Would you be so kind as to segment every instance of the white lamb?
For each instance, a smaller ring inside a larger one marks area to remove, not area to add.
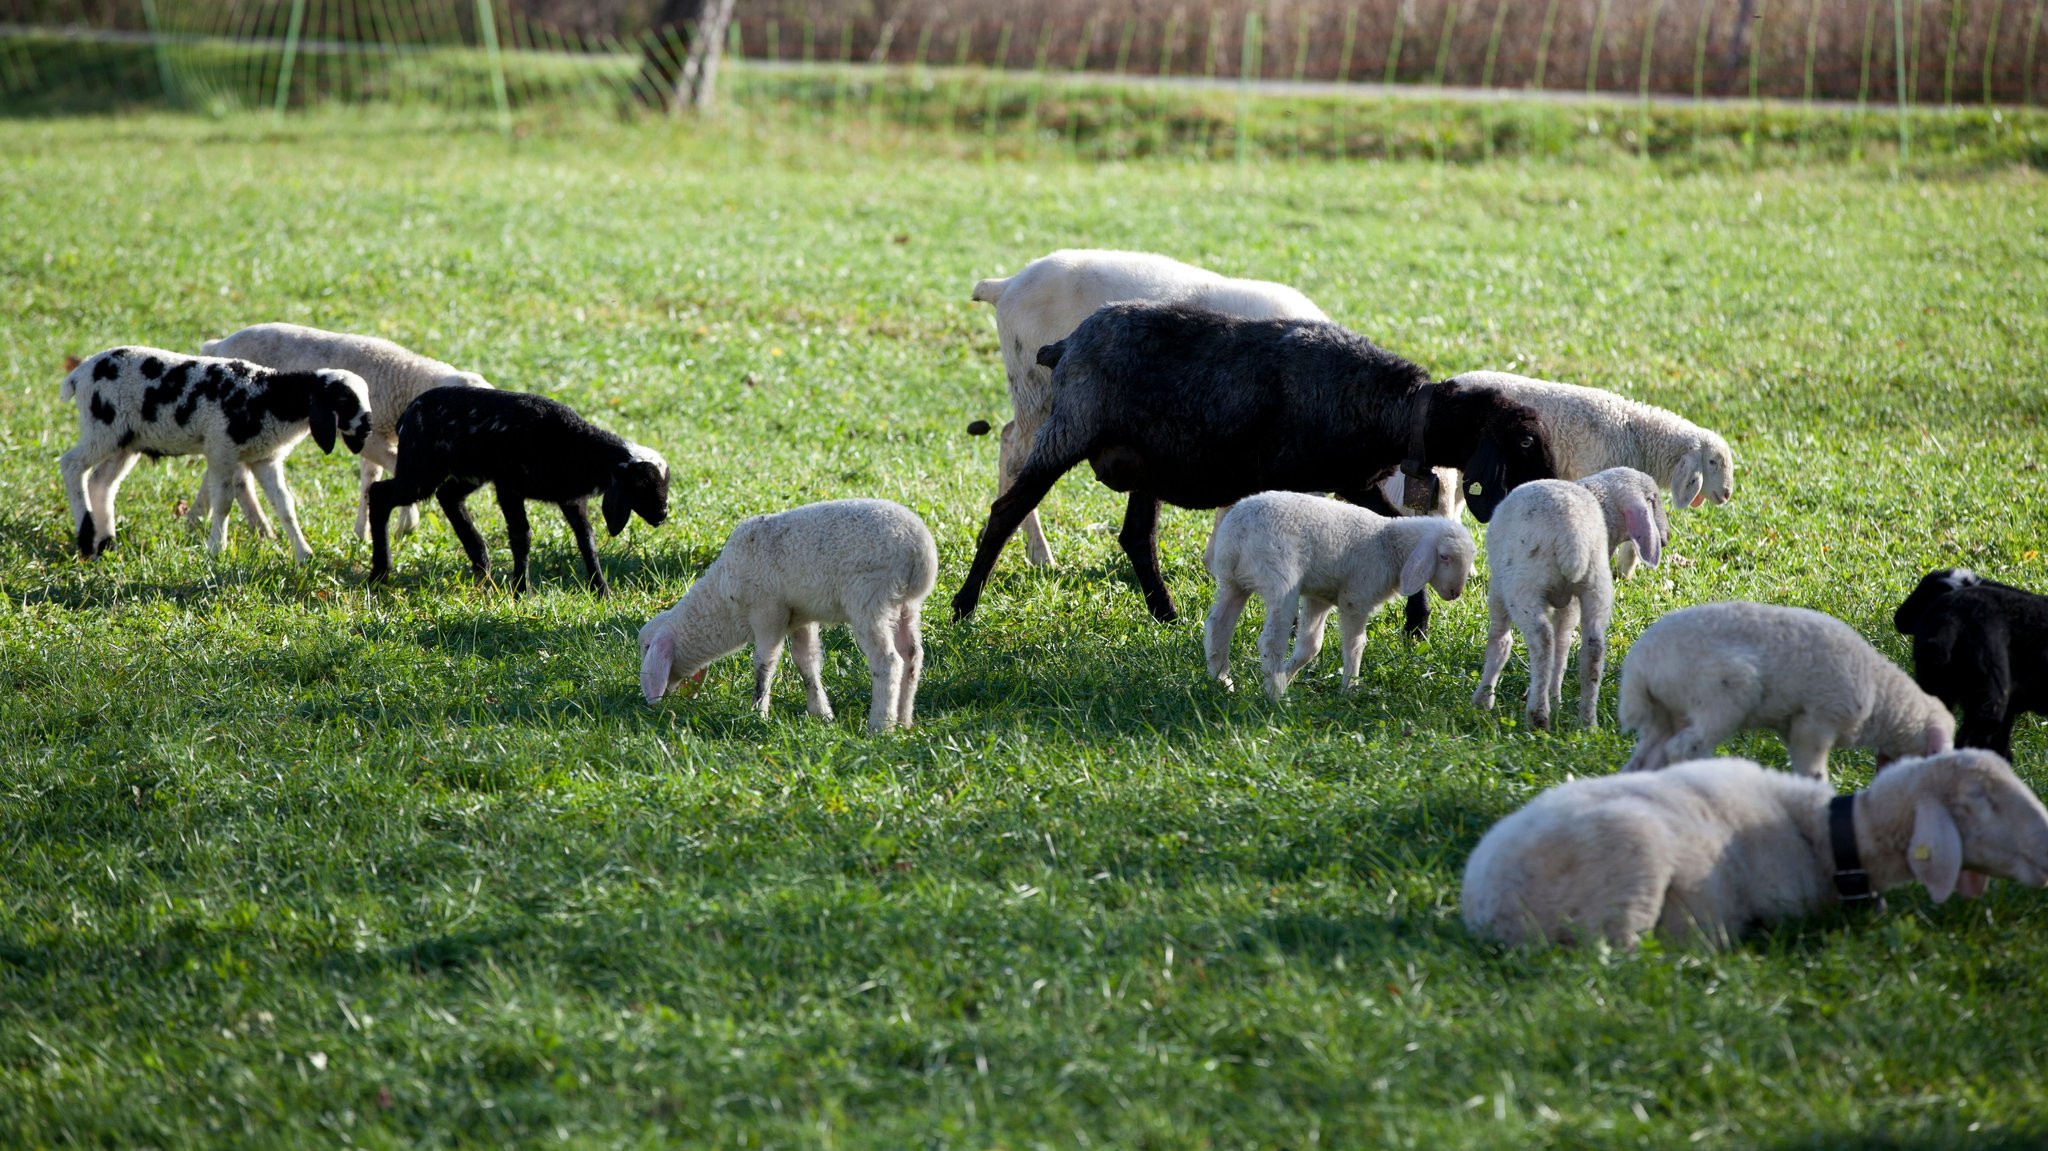
[[[642,689],[650,704],[685,682],[693,694],[709,663],[754,642],[754,704],[764,719],[769,715],[769,688],[786,638],[790,643],[812,715],[829,721],[833,715],[821,681],[820,624],[848,623],[871,669],[873,690],[868,729],[875,732],[912,725],[915,695],[922,668],[921,605],[936,583],[937,557],[932,535],[914,512],[889,500],[855,499],[810,504],[777,514],[749,517],[735,528],[717,559],[674,607],[650,620],[639,632]]]
[[[1918,881],[1938,904],[1957,891],[1975,898],[1993,875],[2036,887],[2048,885],[2048,810],[2002,758],[1983,750],[1959,750],[1895,763],[1862,791],[1846,797],[1855,852],[1838,869],[1829,810],[1838,797],[1826,782],[1786,775],[1740,759],[1695,760],[1652,775],[1617,775],[1574,780],[1550,789],[1488,830],[1467,862],[1463,883],[1463,918],[1470,931],[1508,944],[1570,943],[1597,939],[1630,948],[1651,929],[1676,940],[1698,937],[1722,945],[1753,927],[1821,910],[1845,894],[1860,898],[1857,880],[1866,876],[1870,893]]]
[[[323,451],[331,452],[338,436],[352,451],[361,451],[370,427],[367,386],[361,378],[346,370],[279,371],[237,359],[198,357],[140,346],[110,349],[85,359],[66,376],[59,397],[78,403],[80,442],[62,456],[60,464],[81,555],[92,559],[112,543],[116,525],[114,501],[122,480],[142,456],[204,455],[207,465],[201,486],[211,513],[210,554],[222,549],[230,504],[238,500],[260,533],[268,535],[268,525],[247,489],[245,476],[260,484],[277,512],[297,561],[310,557],[281,464],[298,442],[310,434]]]
[[[1492,371],[1474,371],[1455,377],[1453,381],[1497,387],[1540,414],[1549,437],[1559,479],[1578,480],[1610,468],[1629,467],[1647,473],[1668,486],[1675,507],[1699,507],[1703,502],[1723,503],[1732,497],[1735,466],[1731,450],[1722,437],[1664,409],[1631,400],[1608,391]],[[1633,545],[1621,549],[1616,568],[1626,578],[1638,557]]]
[[[1034,260],[1012,277],[982,280],[974,286],[971,299],[995,305],[997,325],[1014,418],[1000,429],[998,497],[1012,486],[1051,408],[1051,370],[1036,363],[1040,347],[1063,340],[1087,317],[1106,304],[1127,301],[1184,302],[1251,319],[1328,319],[1325,313],[1299,291],[1277,283],[1228,277],[1160,255],[1134,251],[1060,250]],[[1029,562],[1042,567],[1054,564],[1036,509],[1022,523]]]
[[[1782,735],[1794,770],[1825,781],[1828,752],[1837,745],[1871,748],[1881,768],[1892,759],[1938,753],[1952,747],[1955,722],[1951,712],[1844,622],[1813,610],[1726,600],[1667,613],[1646,629],[1627,654],[1620,678],[1620,727],[1639,733],[1639,744],[1623,771],[1654,770],[1670,763],[1711,756],[1722,741],[1745,729],[1768,728]]]
[[[1594,728],[1614,592],[1608,559],[1617,547],[1632,542],[1648,565],[1656,566],[1669,530],[1656,481],[1643,472],[1624,467],[1604,470],[1573,484],[1558,480],[1531,481],[1513,489],[1497,508],[1488,528],[1490,628],[1481,680],[1472,702],[1481,709],[1493,707],[1496,685],[1512,648],[1511,624],[1520,630],[1529,653],[1530,678],[1524,712],[1532,729],[1550,727],[1552,702],[1561,702],[1564,671],[1575,627],[1584,626],[1580,647],[1580,722]]]
[[[1265,692],[1278,701],[1293,678],[1318,654],[1329,615],[1339,609],[1344,691],[1351,691],[1358,677],[1367,621],[1393,595],[1411,596],[1432,585],[1446,601],[1459,597],[1474,567],[1476,549],[1469,531],[1457,521],[1434,518],[1389,518],[1344,502],[1299,493],[1266,491],[1234,504],[1217,528],[1206,561],[1217,586],[1217,598],[1204,626],[1207,668],[1227,689],[1233,686],[1228,668],[1230,640],[1249,596],[1257,593],[1267,606],[1259,643]],[[1294,654],[1287,659],[1288,630],[1297,624]]]
[[[377,337],[329,331],[290,323],[277,322],[254,325],[203,345],[205,355],[237,358],[292,372],[331,368],[348,370],[363,378],[370,392],[372,431],[359,458],[360,496],[355,531],[359,538],[369,539],[367,489],[388,470],[396,470],[397,422],[407,406],[422,392],[438,386],[492,387],[483,377]],[[393,530],[402,535],[414,530],[419,517],[416,506],[407,505],[397,510]],[[192,506],[198,511],[202,500],[196,497]]]

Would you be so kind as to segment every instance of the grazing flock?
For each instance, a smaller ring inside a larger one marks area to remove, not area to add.
[[[1158,255],[1070,249],[974,286],[972,299],[993,305],[1014,416],[1001,430],[998,492],[953,605],[956,620],[974,613],[1000,552],[1022,530],[1031,563],[1053,563],[1036,507],[1060,477],[1081,464],[1128,501],[1119,540],[1156,619],[1179,614],[1158,569],[1156,527],[1161,504],[1217,511],[1204,562],[1217,587],[1202,645],[1209,674],[1230,690],[1230,640],[1251,596],[1263,601],[1259,682],[1274,701],[1318,654],[1329,616],[1338,616],[1344,691],[1356,685],[1368,619],[1390,598],[1405,597],[1407,630],[1427,629],[1429,590],[1456,601],[1476,568],[1477,546],[1459,511],[1487,526],[1489,627],[1474,706],[1488,710],[1519,630],[1530,667],[1523,712],[1532,729],[1552,727],[1575,633],[1579,648],[1579,724],[1594,727],[1618,576],[1659,563],[1672,533],[1666,511],[1732,499],[1735,461],[1725,439],[1677,415],[1603,391],[1485,371],[1444,379],[1334,323],[1298,290],[1221,276]],[[2048,886],[2048,810],[2007,764],[2016,714],[2048,711],[2048,599],[1956,568],[1930,573],[1898,609],[1894,625],[1914,642],[1911,678],[1842,621],[1807,609],[1735,601],[1700,604],[1663,615],[1628,650],[1619,675],[1619,721],[1639,742],[1620,775],[1571,781],[1546,792],[1486,832],[1466,865],[1462,913],[1474,934],[1511,943],[1637,942],[1647,932],[1725,942],[1756,926],[1918,881],[1935,900],[1981,894],[1990,876]],[[78,552],[93,560],[114,542],[118,486],[141,456],[202,455],[206,468],[189,514],[217,553],[236,505],[263,538],[275,533],[254,495],[261,488],[298,560],[310,556],[282,464],[303,438],[362,457],[356,534],[373,542],[372,582],[391,573],[390,530],[411,531],[421,500],[436,498],[480,579],[490,575],[489,551],[464,501],[491,485],[510,536],[515,593],[527,583],[530,499],[555,504],[571,529],[594,591],[607,591],[587,504],[596,498],[609,534],[667,518],[667,461],[545,397],[494,389],[484,378],[376,338],[264,323],[205,344],[203,356],[128,345],[74,363],[59,394],[78,405],[80,440],[60,461]],[[784,642],[790,645],[813,717],[833,717],[821,678],[821,625],[847,624],[872,670],[869,730],[911,726],[924,659],[920,615],[939,573],[935,539],[915,513],[891,501],[847,498],[744,519],[686,596],[640,629],[641,690],[650,704],[697,689],[709,664],[752,644],[755,708],[765,717]],[[1723,740],[1753,728],[1781,734],[1792,772],[1712,756]],[[1868,789],[1839,795],[1827,781],[1827,754],[1837,745],[1872,749],[1879,773]]]

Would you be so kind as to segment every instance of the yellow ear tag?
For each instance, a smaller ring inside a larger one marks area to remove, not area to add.
[[[1913,846],[1913,859],[1921,862],[1925,862],[1931,859],[1932,853],[1930,846],[1924,843]]]

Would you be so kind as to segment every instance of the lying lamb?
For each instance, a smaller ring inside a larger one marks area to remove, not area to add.
[[[1863,791],[1839,796],[1824,781],[1789,776],[1737,758],[1686,762],[1655,774],[1583,778],[1552,788],[1487,831],[1467,863],[1463,883],[1463,920],[1473,933],[1511,944],[1570,943],[1594,939],[1629,948],[1651,929],[1679,941],[1695,935],[1722,945],[1756,926],[1822,910],[1833,901],[1866,902],[1879,892],[1918,881],[1938,904],[1957,891],[1975,898],[1993,875],[2036,887],[2048,885],[2048,810],[2002,758],[1978,749],[1896,762]]]
[[[80,442],[62,456],[60,464],[81,555],[92,559],[112,544],[116,524],[114,502],[120,483],[141,456],[203,455],[208,463],[201,483],[212,518],[207,550],[216,555],[224,544],[228,508],[238,500],[260,533],[268,535],[268,525],[244,484],[245,475],[260,484],[277,514],[298,562],[311,556],[283,472],[283,459],[309,433],[324,452],[332,452],[337,436],[353,451],[361,451],[370,428],[367,387],[361,378],[345,370],[279,371],[235,359],[198,357],[146,347],[121,347],[89,356],[67,375],[59,396],[79,404]]]
[[[1265,281],[1231,278],[1157,254],[1099,250],[1060,250],[1032,261],[1011,278],[981,280],[974,286],[971,299],[995,305],[998,334],[1014,416],[1000,431],[998,496],[1012,488],[1039,429],[1051,412],[1051,371],[1036,362],[1039,348],[1065,338],[1095,310],[1114,301],[1177,301],[1249,319],[1328,319],[1322,310],[1295,289]],[[1035,508],[1022,521],[1029,562],[1043,567],[1054,563]]]
[[[1670,763],[1711,756],[1718,744],[1742,730],[1767,727],[1784,737],[1793,770],[1825,781],[1827,754],[1836,744],[1871,748],[1881,768],[1896,757],[1939,753],[1953,746],[1954,719],[1949,711],[1843,622],[1816,611],[1730,600],[1668,612],[1644,631],[1627,655],[1620,678],[1620,726],[1639,733],[1639,743],[1624,771],[1654,770]]]
[[[1390,519],[1359,507],[1312,495],[1268,491],[1239,502],[1225,516],[1212,541],[1207,563],[1219,591],[1206,623],[1205,642],[1208,670],[1227,688],[1233,687],[1228,667],[1230,642],[1249,595],[1258,594],[1266,605],[1266,619],[1259,644],[1266,694],[1278,702],[1294,677],[1318,655],[1329,614],[1339,610],[1344,692],[1356,685],[1368,619],[1394,594],[1413,595],[1432,585],[1446,601],[1459,597],[1474,567],[1476,549],[1470,533],[1458,522],[1434,518]],[[1297,624],[1294,655],[1287,659],[1288,630]]]
[[[1631,542],[1654,568],[1669,530],[1655,479],[1626,467],[1603,470],[1574,484],[1559,480],[1536,481],[1514,489],[1498,508],[1488,530],[1490,627],[1481,681],[1472,701],[1477,708],[1492,708],[1496,685],[1512,648],[1511,623],[1520,630],[1529,653],[1530,679],[1524,712],[1531,728],[1548,729],[1553,701],[1561,703],[1564,671],[1574,630],[1583,622],[1584,632],[1580,647],[1580,723],[1594,728],[1614,592],[1608,559],[1615,549]]]
[[[599,595],[608,593],[585,503],[600,494],[608,533],[617,537],[636,514],[655,527],[666,520],[669,471],[661,455],[587,422],[563,403],[538,395],[465,387],[431,388],[413,401],[398,422],[399,451],[395,476],[374,483],[369,490],[373,551],[372,582],[390,575],[389,521],[392,510],[435,495],[480,579],[491,571],[488,549],[465,508],[466,497],[487,483],[493,485],[507,526],[513,562],[510,585],[515,594],[526,587],[530,538],[525,500],[556,503],[574,536],[593,587]]]
[[[397,422],[407,406],[424,391],[439,386],[492,387],[482,376],[414,352],[386,339],[277,322],[254,325],[203,345],[204,354],[238,358],[282,370],[301,372],[333,367],[354,372],[366,382],[371,404],[372,435],[365,442],[359,462],[360,494],[355,532],[359,538],[369,539],[368,489],[387,469],[396,470]],[[418,511],[411,505],[399,509],[395,525],[398,535],[408,534],[417,525]]]
[[[1982,578],[1967,568],[1929,572],[1897,610],[1893,621],[1899,633],[1913,635],[1915,679],[1921,687],[1950,706],[1961,707],[1963,719],[1955,741],[1961,746],[1987,748],[2009,758],[2013,724],[2021,711],[2048,715],[2048,597]]]
[[[952,602],[958,618],[972,613],[1004,542],[1063,474],[1085,459],[1105,486],[1130,494],[1119,542],[1130,557],[1154,618],[1169,622],[1178,614],[1157,567],[1156,522],[1161,501],[1189,508],[1217,508],[1265,490],[1328,491],[1360,503],[1379,469],[1419,454],[1423,465],[1459,465],[1476,489],[1469,502],[1483,523],[1509,488],[1554,474],[1542,424],[1532,411],[1486,388],[1430,383],[1423,369],[1332,323],[1297,320],[1248,321],[1185,305],[1130,303],[1101,308],[1064,341],[1041,350],[1041,363],[1055,363],[1052,409],[1015,484],[993,504],[966,581]]]
[[[710,663],[754,642],[754,704],[764,719],[769,715],[769,691],[785,638],[790,642],[812,715],[829,721],[833,716],[820,676],[823,656],[819,625],[848,623],[873,673],[869,731],[912,726],[915,696],[923,665],[920,617],[922,604],[934,586],[938,561],[933,537],[911,510],[885,500],[854,499],[814,503],[777,514],[749,517],[735,528],[717,559],[674,607],[650,620],[639,632],[642,690],[651,705],[682,684],[693,694]]]

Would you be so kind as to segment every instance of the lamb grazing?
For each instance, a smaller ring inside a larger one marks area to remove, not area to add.
[[[1893,758],[1942,752],[1953,746],[1954,719],[1948,710],[1842,621],[1812,610],[1726,600],[1667,613],[1645,630],[1626,656],[1620,680],[1620,726],[1639,733],[1639,744],[1623,771],[1653,770],[1674,762],[1711,756],[1718,744],[1742,730],[1768,727],[1784,738],[1793,770],[1825,781],[1828,752],[1837,744],[1873,749],[1880,769]]]
[[[1230,642],[1249,595],[1258,594],[1266,605],[1266,620],[1259,642],[1265,691],[1277,703],[1294,677],[1318,655],[1329,614],[1339,610],[1344,692],[1356,684],[1369,617],[1394,594],[1413,595],[1432,585],[1446,601],[1459,597],[1474,567],[1476,548],[1468,529],[1455,521],[1433,518],[1390,519],[1354,505],[1298,492],[1266,492],[1238,502],[1225,516],[1212,541],[1208,565],[1219,592],[1206,622],[1205,642],[1208,670],[1227,688],[1233,687],[1228,667]],[[1288,633],[1298,618],[1294,654],[1287,659]]]
[[[332,452],[337,436],[353,451],[361,451],[370,429],[367,386],[360,377],[346,370],[280,371],[235,359],[198,357],[146,347],[120,347],[92,355],[67,374],[59,396],[79,404],[80,442],[62,456],[60,464],[81,555],[93,559],[112,543],[116,524],[114,501],[120,484],[141,456],[203,455],[207,461],[202,486],[212,518],[207,550],[216,555],[225,541],[226,516],[237,500],[265,536],[269,525],[246,487],[245,476],[260,484],[278,516],[298,562],[310,556],[283,473],[283,459],[309,433],[324,452]]]
[[[1616,548],[1632,542],[1649,565],[1656,566],[1669,529],[1655,479],[1626,467],[1606,469],[1576,483],[1545,479],[1512,490],[1495,514],[1488,531],[1490,629],[1481,681],[1472,699],[1475,706],[1490,710],[1495,700],[1495,688],[1512,647],[1511,624],[1520,630],[1529,652],[1530,680],[1524,712],[1531,728],[1548,729],[1553,702],[1561,703],[1563,675],[1574,629],[1584,624],[1580,648],[1580,723],[1594,728],[1614,592],[1608,558]]]
[[[1051,371],[1037,362],[1038,349],[1067,337],[1082,321],[1105,304],[1126,301],[1179,302],[1249,319],[1328,319],[1324,312],[1297,290],[1267,281],[1231,278],[1157,254],[1084,249],[1057,251],[1032,261],[1010,278],[981,280],[973,287],[972,300],[993,304],[1014,416],[1000,431],[998,496],[1012,488],[1052,404]],[[1036,508],[1022,522],[1030,563],[1043,567],[1053,563]]]
[[[1822,910],[1832,903],[1870,903],[1878,892],[1919,881],[1937,904],[1958,891],[1974,899],[1994,875],[2036,887],[2048,885],[2048,810],[2004,760],[1984,750],[1959,750],[1895,763],[1862,791],[1839,796],[1824,781],[1789,776],[1737,758],[1686,762],[1652,775],[1624,775],[1577,779],[1552,788],[1487,831],[1468,861],[1463,878],[1463,918],[1472,933],[1510,944],[1572,943],[1597,939],[1629,949],[1651,930],[1678,941],[1696,937],[1722,946],[1754,927]]]
[[[812,715],[829,721],[833,714],[820,678],[823,654],[820,625],[848,623],[873,673],[869,731],[912,726],[916,691],[922,670],[921,606],[935,584],[938,559],[932,535],[916,514],[897,503],[870,498],[814,503],[777,514],[750,517],[735,528],[717,559],[674,607],[650,620],[640,631],[641,687],[650,705],[681,685],[694,694],[710,662],[754,643],[754,707],[767,719],[770,688],[785,638],[790,642]]]
[[[395,476],[374,483],[369,490],[373,551],[372,582],[390,574],[388,523],[392,509],[435,495],[481,581],[490,571],[489,553],[464,504],[466,498],[484,484],[493,484],[507,526],[513,561],[510,585],[516,594],[527,586],[530,533],[524,501],[538,500],[557,504],[574,536],[593,587],[599,596],[608,593],[585,504],[601,494],[603,515],[610,535],[619,535],[635,514],[656,527],[666,519],[670,472],[661,455],[589,423],[564,404],[542,396],[467,387],[440,387],[421,394],[397,421],[399,449]]]
[[[359,538],[369,539],[368,489],[387,469],[396,470],[397,422],[407,406],[425,390],[442,386],[492,387],[482,376],[414,352],[386,339],[277,322],[254,325],[202,345],[206,355],[235,357],[282,370],[301,372],[333,367],[354,372],[367,383],[371,404],[372,434],[365,443],[359,462],[361,488],[355,532]],[[414,530],[419,514],[410,504],[399,510],[395,529],[401,536]]]
[[[1332,323],[1304,320],[1245,320],[1182,304],[1124,303],[1100,308],[1067,339],[1041,350],[1041,362],[1054,364],[1052,409],[1015,484],[994,502],[967,579],[952,603],[958,618],[972,613],[1001,547],[1062,474],[1086,459],[1105,486],[1130,495],[1119,542],[1130,557],[1154,618],[1169,622],[1178,614],[1157,567],[1156,522],[1161,501],[1189,508],[1216,508],[1267,490],[1330,492],[1356,503],[1379,468],[1414,456],[1427,466],[1456,464],[1478,489],[1469,502],[1482,523],[1513,485],[1555,474],[1541,422],[1534,412],[1486,388],[1430,383],[1421,368]]]
[[[1962,708],[1963,721],[1955,739],[1959,746],[1987,748],[2009,758],[2013,722],[2022,711],[2048,715],[2048,597],[1982,578],[1966,568],[1929,572],[1897,610],[1893,621],[1899,633],[1912,635],[1916,683],[1948,705]]]

